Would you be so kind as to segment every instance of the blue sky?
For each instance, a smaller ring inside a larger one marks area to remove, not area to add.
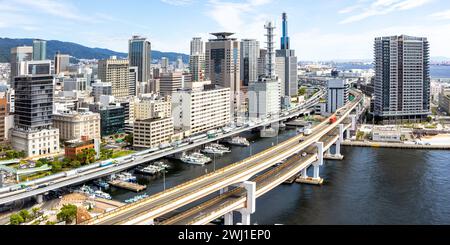
[[[126,51],[128,38],[134,34],[143,35],[149,37],[155,50],[184,52],[188,53],[190,39],[194,36],[200,36],[207,40],[209,32],[228,31],[236,32],[236,38],[256,38],[263,42],[264,38],[264,23],[268,20],[273,20],[279,28],[281,15],[284,10],[288,13],[291,43],[301,60],[360,59],[372,59],[373,39],[378,36],[404,34],[429,37],[432,56],[450,56],[450,1],[446,0],[244,0],[240,1],[234,0],[0,0],[0,37],[9,37],[14,38],[31,37],[75,42],[91,47],[109,48],[118,51]],[[278,43],[280,30],[276,39]]]

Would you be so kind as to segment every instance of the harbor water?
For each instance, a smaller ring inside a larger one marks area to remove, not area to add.
[[[252,216],[252,223],[265,224],[285,224],[308,225],[337,224],[450,224],[450,160],[450,151],[431,151],[392,149],[358,148],[343,147],[343,153],[346,158],[342,161],[327,161],[321,170],[321,175],[325,180],[324,186],[313,186],[296,184],[290,185],[282,185],[257,200],[256,208],[257,212]],[[138,176],[138,183],[148,185],[148,189],[139,194],[154,194],[164,189],[164,178],[166,188],[172,187],[238,161],[246,158],[296,134],[296,130],[284,130],[278,138],[259,138],[258,134],[249,132],[242,135],[252,142],[252,147],[232,147],[232,152],[221,156],[216,156],[215,164],[211,163],[205,166],[198,166],[186,164],[176,160],[164,159],[172,167],[163,179],[162,175],[152,177]],[[114,188],[109,191],[114,200],[124,201],[138,194]]]

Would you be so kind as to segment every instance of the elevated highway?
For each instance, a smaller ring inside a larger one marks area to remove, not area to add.
[[[349,129],[350,125],[354,127],[355,119],[352,119],[352,125],[347,124],[343,125],[344,121],[350,114],[353,110],[361,111],[362,94],[353,92],[356,96],[355,100],[342,108],[336,113],[337,121],[331,124],[327,121],[322,122],[313,129],[313,133],[308,136],[299,135],[251,157],[223,168],[211,173],[167,190],[135,203],[121,207],[108,213],[103,214],[83,223],[86,224],[97,224],[104,225],[123,224],[127,225],[138,224],[154,224],[155,219],[196,201],[200,200],[216,192],[225,190],[229,187],[237,184],[246,183],[257,174],[264,172],[276,164],[316,144],[325,136],[339,127],[339,135],[336,139],[340,150],[340,143],[343,142],[344,131]],[[321,165],[323,162],[324,144],[322,143],[319,148],[321,153],[316,155]],[[319,164],[314,165],[314,178],[319,178]],[[299,171],[306,167],[299,166],[291,171]],[[290,172],[285,175],[290,175],[288,178],[294,175]],[[312,165],[308,161],[305,166]],[[280,184],[285,180],[282,177]],[[314,157],[312,157],[310,161],[314,161]]]

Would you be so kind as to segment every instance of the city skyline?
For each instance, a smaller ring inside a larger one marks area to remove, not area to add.
[[[209,33],[213,32],[228,31],[236,32],[236,38],[264,40],[264,31],[261,27],[267,20],[274,20],[276,27],[276,47],[280,46],[281,28],[281,13],[286,11],[289,16],[289,32],[292,49],[296,50],[299,60],[372,59],[374,38],[378,36],[388,36],[402,34],[429,38],[431,49],[431,57],[442,56],[450,57],[450,51],[447,47],[450,40],[450,33],[441,30],[450,29],[450,3],[442,0],[355,0],[318,2],[268,0],[229,1],[211,0],[163,0],[131,4],[116,0],[110,1],[105,5],[100,1],[10,0],[12,1],[0,1],[0,29],[4,37],[15,38],[39,38],[47,40],[57,40],[74,42],[91,47],[107,48],[118,52],[128,52],[128,41],[133,34],[149,37],[155,50],[179,52],[189,54],[189,43],[192,37],[202,37],[204,41],[213,38]]]

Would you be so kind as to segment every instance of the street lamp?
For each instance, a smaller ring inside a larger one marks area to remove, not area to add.
[[[213,159],[214,173],[216,170],[216,154],[213,154]]]
[[[163,175],[163,186],[165,192],[166,189],[165,176],[166,170],[164,170],[162,171]]]

